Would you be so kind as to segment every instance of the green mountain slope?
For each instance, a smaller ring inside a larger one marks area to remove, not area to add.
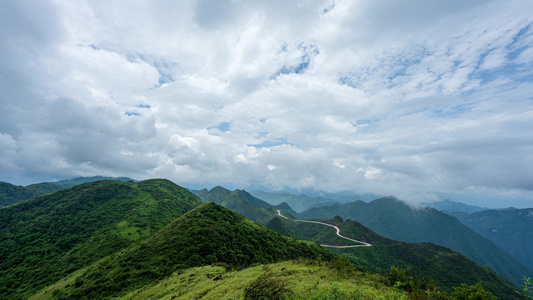
[[[267,263],[298,258],[320,258],[326,260],[333,258],[333,254],[314,243],[299,241],[283,236],[215,203],[206,203],[188,212],[153,235],[149,238],[103,260],[88,269],[76,278],[74,284],[56,292],[58,297],[97,299],[119,296],[138,289],[162,279],[181,269],[217,263],[221,263],[234,268],[241,268],[257,263]]]
[[[385,237],[404,242],[430,242],[447,247],[464,255],[482,265],[489,267],[516,285],[520,284],[524,276],[533,276],[533,271],[521,264],[503,250],[487,239],[474,232],[455,218],[432,208],[413,209],[404,203],[394,198],[381,198],[368,203],[360,201],[344,204],[311,209],[300,214],[298,218],[330,218],[337,216],[347,219],[355,220],[368,227],[377,233]]]
[[[277,210],[281,210],[286,214],[290,215],[291,216],[296,216],[299,214],[291,208],[286,202],[282,202],[282,203],[276,205],[273,207]]]
[[[137,183],[105,180],[87,183],[59,191],[52,194],[29,200],[8,207],[0,208],[0,286],[0,299],[15,299],[22,298],[78,269],[86,266],[106,256],[149,236],[189,210],[201,203],[200,199],[184,189],[167,180],[150,180]]]
[[[93,177],[82,177],[54,182],[46,182],[28,185],[29,186],[18,186],[4,182],[0,182],[0,207],[7,206],[26,200],[52,193],[63,189],[84,183],[102,180],[110,180],[133,181],[132,179],[125,177],[116,178],[99,176]]]
[[[479,265],[461,254],[444,247],[431,243],[408,243],[395,241],[381,236],[357,222],[349,220],[343,221],[339,216],[332,219],[317,220],[339,227],[343,236],[373,244],[371,247],[343,248],[339,249],[330,248],[333,252],[346,255],[348,259],[358,266],[374,272],[385,273],[393,266],[399,267],[420,278],[434,280],[435,284],[447,292],[452,292],[453,288],[464,283],[471,285],[481,283],[484,288],[502,299],[520,299],[515,293],[516,288],[508,281],[490,269]],[[298,238],[310,240],[323,244],[334,245],[358,245],[355,243],[336,236],[334,228],[317,224],[300,222],[289,219],[278,218],[285,225],[277,227],[288,231]]]
[[[218,186],[209,191],[206,190],[192,191],[205,202],[213,202],[241,214],[249,219],[264,225],[269,221],[277,214],[276,209],[266,202],[253,196],[244,190],[240,190],[230,191],[222,187]]]
[[[506,251],[527,267],[533,268],[533,208],[527,209],[518,209],[488,210],[469,214],[454,214],[461,222],[479,234],[489,239]]]
[[[7,206],[26,200],[41,196],[50,193],[63,189],[58,186],[51,184],[43,184],[32,186],[27,187],[14,185],[6,182],[0,182],[0,207]]]

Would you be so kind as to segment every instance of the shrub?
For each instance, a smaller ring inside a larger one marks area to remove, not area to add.
[[[280,278],[276,278],[272,271],[265,267],[265,272],[261,274],[258,278],[247,285],[244,292],[244,299],[263,299],[265,300],[270,299],[274,300],[279,299],[284,299],[291,291],[286,287],[284,282]]]
[[[392,286],[396,289],[402,290],[410,294],[411,299],[449,299],[447,293],[440,291],[438,287],[434,285],[431,281],[427,280],[419,280],[412,277],[414,276],[408,276],[406,271],[398,268],[392,265],[385,277],[388,285]]]
[[[524,299],[533,300],[533,284],[531,283],[530,282],[530,278],[524,276],[524,284],[519,286],[523,289],[522,290],[520,294],[523,296]]]
[[[461,284],[461,286],[454,288],[454,292],[450,295],[458,300],[494,300],[497,298],[493,294],[489,292],[484,290],[480,283],[470,286],[466,284]]]

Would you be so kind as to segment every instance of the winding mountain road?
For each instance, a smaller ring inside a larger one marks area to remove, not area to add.
[[[359,243],[362,245],[344,245],[346,246],[333,245],[321,244],[322,247],[327,247],[340,249],[343,248],[367,247],[372,247],[372,244],[361,241],[355,240],[344,236],[340,234],[340,229],[336,226],[331,224],[315,221],[304,220],[300,220],[292,219],[294,221],[298,222],[313,223],[322,225],[332,227],[336,229],[336,235],[342,238],[353,242]],[[286,219],[290,219],[281,214],[281,210],[277,210],[279,216]]]

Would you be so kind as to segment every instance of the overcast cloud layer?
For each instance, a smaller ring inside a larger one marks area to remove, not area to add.
[[[22,184],[93,175],[128,176],[136,179],[167,178],[184,186],[221,185],[242,188],[258,185],[273,189],[311,189],[330,192],[343,191],[389,195],[416,202],[445,198],[491,207],[533,206],[533,0],[478,1],[450,0],[373,1],[238,1],[208,0],[196,1],[81,1],[10,0],[0,3],[0,180]]]

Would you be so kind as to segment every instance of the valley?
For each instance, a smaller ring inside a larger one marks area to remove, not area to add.
[[[306,220],[299,220],[291,219],[292,220],[296,222],[302,222],[307,223],[318,224],[324,226],[328,226],[334,228],[336,231],[336,235],[346,240],[353,242],[358,243],[358,245],[333,245],[321,244],[322,247],[329,247],[338,249],[345,248],[367,247],[371,247],[372,245],[368,243],[361,241],[355,240],[344,236],[340,234],[340,230],[337,226],[330,224],[316,221]],[[281,210],[277,210],[279,216],[286,219],[289,219],[289,218],[282,215]]]

